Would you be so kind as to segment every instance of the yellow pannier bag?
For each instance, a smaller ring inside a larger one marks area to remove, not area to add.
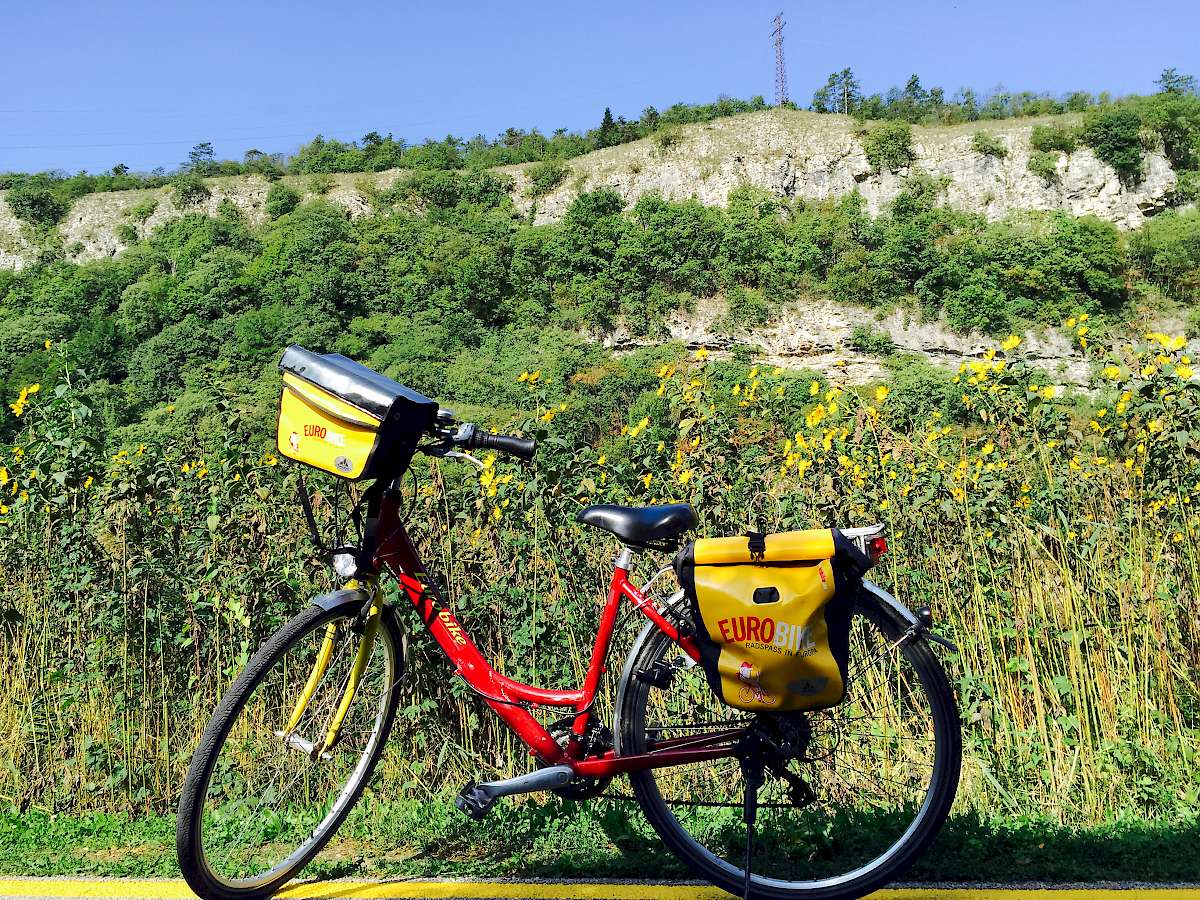
[[[675,559],[676,572],[692,606],[704,672],[713,691],[729,706],[756,712],[810,710],[836,706],[845,697],[849,639],[849,624],[857,581],[870,565],[869,559],[835,528],[763,535],[759,534],[697,540],[685,547]]]
[[[339,354],[317,354],[295,345],[286,349],[280,364],[284,384],[281,398],[277,431],[277,449],[284,456],[349,480],[398,476],[407,468],[420,438],[434,425],[439,404],[414,391]]]

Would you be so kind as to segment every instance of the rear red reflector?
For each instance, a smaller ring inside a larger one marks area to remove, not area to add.
[[[888,550],[888,545],[885,537],[879,536],[870,539],[867,543],[867,547],[869,555],[873,563],[877,563]]]

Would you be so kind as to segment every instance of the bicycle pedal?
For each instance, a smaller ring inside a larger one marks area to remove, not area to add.
[[[459,792],[454,801],[455,807],[468,817],[476,821],[482,820],[495,804],[498,798],[481,789],[475,782],[470,782]]]

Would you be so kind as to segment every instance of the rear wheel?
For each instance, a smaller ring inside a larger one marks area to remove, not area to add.
[[[207,900],[245,900],[268,896],[297,874],[329,841],[361,795],[383,751],[395,717],[403,668],[403,640],[392,612],[384,608],[358,686],[333,746],[324,750],[317,747],[344,697],[358,649],[367,638],[355,603],[326,610],[313,604],[292,619],[263,645],[226,692],[202,736],[186,778],[177,817],[177,851],[182,872],[191,889]],[[329,661],[300,718],[289,734],[284,733],[323,651]]]
[[[701,670],[661,632],[651,632],[634,656],[618,698],[617,748],[620,755],[648,752],[660,741],[724,731],[761,733],[782,749],[768,761],[765,784],[760,791],[752,870],[752,896],[763,898],[818,898],[828,900],[859,897],[900,876],[934,839],[949,811],[958,785],[962,737],[952,692],[944,671],[923,639],[905,636],[905,627],[871,595],[863,593],[852,620],[848,686],[845,702],[832,709],[809,713],[745,713],[722,704],[711,691]],[[727,758],[630,774],[637,801],[659,836],[694,872],[722,888],[742,894],[747,829],[743,822],[744,782],[737,759]]]

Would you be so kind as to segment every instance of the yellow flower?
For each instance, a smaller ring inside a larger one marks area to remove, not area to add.
[[[1110,365],[1105,367],[1102,371],[1104,377],[1110,380],[1118,380],[1122,372],[1119,367]]]
[[[555,410],[548,410],[540,416],[541,421],[549,423],[553,420],[556,414]]]
[[[681,485],[686,485],[691,479],[694,471],[689,469],[680,473],[678,477],[678,483]]]
[[[31,395],[40,392],[40,383],[35,383],[30,385],[27,389],[29,395]]]
[[[1046,385],[1041,389],[1040,393],[1043,398],[1047,400],[1055,398],[1056,392],[1056,388],[1051,385]]]
[[[174,413],[176,408],[174,404],[169,404],[166,409],[168,413]]]
[[[1088,321],[1091,316],[1087,313],[1082,313],[1078,318],[1081,323]]]
[[[1069,318],[1065,324],[1067,328],[1074,329],[1076,325],[1076,318]]]
[[[9,475],[8,471],[6,467],[0,467],[0,486],[7,484],[9,480]]]
[[[94,477],[90,475],[86,477],[83,486],[86,490],[91,487],[94,481]]]
[[[1193,371],[1191,367],[1186,365],[1178,365],[1175,370],[1175,374],[1182,379],[1189,379],[1193,376]]]
[[[876,402],[881,403],[885,401],[890,392],[889,388],[882,385],[877,387],[874,394]]]
[[[813,380],[810,385],[809,391],[809,395],[814,397],[817,396],[820,390],[820,386],[819,381]]]
[[[499,507],[494,507],[491,514],[493,521],[497,522],[501,520],[503,514]]]
[[[982,456],[986,456],[989,455],[995,451],[995,445],[989,440],[980,451]]]
[[[806,422],[809,428],[814,428],[824,420],[826,416],[826,410],[823,404],[819,404],[810,411],[806,417]]]
[[[1081,337],[1085,335],[1089,332],[1089,328],[1085,325],[1081,325],[1077,330],[1077,334]]]
[[[264,461],[267,466],[275,466],[278,464],[278,460],[276,456],[268,454]]]
[[[741,391],[741,384],[735,384],[731,391],[731,395],[735,396],[739,395]]]
[[[48,339],[44,341],[44,346],[45,350],[50,351],[53,345],[51,340]]]
[[[705,347],[701,346],[695,352],[693,357],[697,360],[702,360],[706,359],[709,355],[709,351]]]
[[[1002,342],[1001,347],[1004,351],[1008,352],[1017,348],[1020,344],[1022,339],[1013,333]]]

